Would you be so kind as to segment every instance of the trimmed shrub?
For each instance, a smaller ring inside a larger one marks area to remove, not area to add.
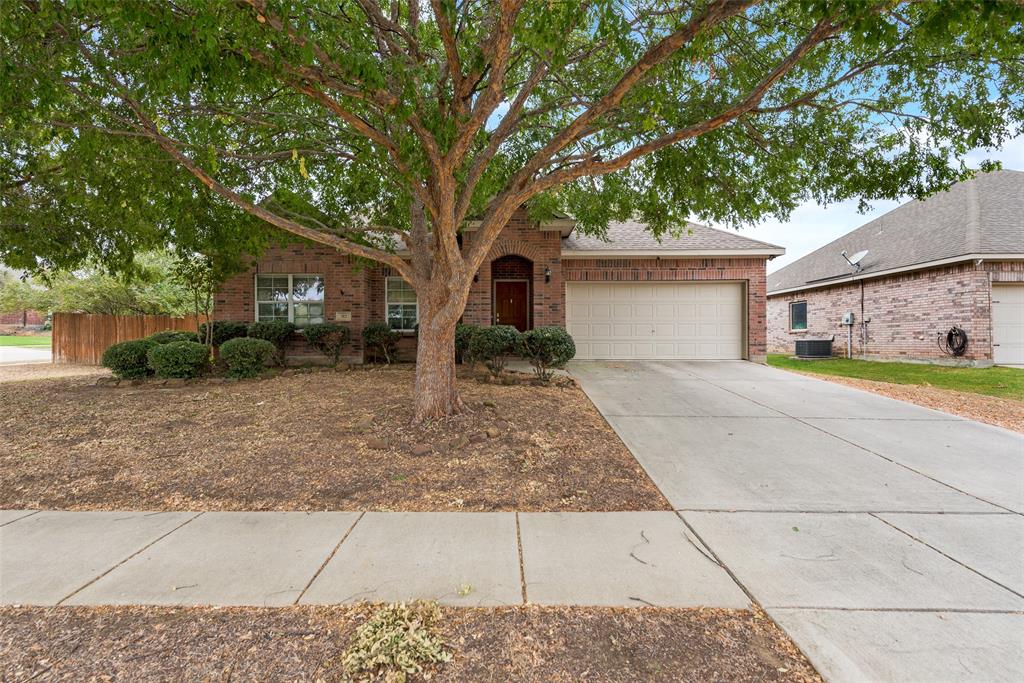
[[[383,359],[386,363],[390,364],[394,358],[400,334],[393,330],[386,322],[373,322],[365,326],[362,331],[363,342],[366,349],[370,351],[375,360]]]
[[[205,344],[201,344],[194,341],[176,341],[152,346],[148,351],[147,357],[150,366],[158,377],[165,378],[194,378],[200,376],[207,369],[209,361],[209,349]]]
[[[475,360],[470,352],[470,344],[473,336],[481,329],[479,326],[468,324],[457,324],[455,330],[455,352],[457,362],[472,364]]]
[[[247,333],[249,338],[261,339],[271,342],[276,348],[276,357],[279,365],[284,365],[284,346],[294,333],[297,327],[292,323],[284,321],[265,321],[248,324]]]
[[[576,351],[574,342],[570,335],[561,327],[539,327],[522,333],[519,338],[519,353],[531,363],[538,378],[544,381],[549,381],[552,376],[551,369],[561,367],[574,357]]]
[[[228,366],[228,377],[245,378],[259,376],[268,364],[276,359],[277,349],[272,342],[261,339],[238,337],[226,341],[220,348],[220,359]]]
[[[516,351],[520,334],[514,326],[498,325],[497,326],[481,327],[476,333],[472,335],[469,344],[469,350],[474,360],[482,361],[495,377],[499,376],[505,367],[508,356]]]
[[[323,323],[308,326],[302,332],[309,344],[314,348],[332,360],[333,365],[338,364],[342,350],[349,341],[351,336],[350,329],[346,326],[334,323]]]
[[[155,333],[146,338],[156,344],[165,344],[182,341],[186,341],[197,342],[197,334],[179,330],[168,330]]]
[[[227,341],[234,338],[245,337],[247,334],[248,324],[244,322],[234,321],[212,321],[212,346],[218,347]],[[205,343],[207,336],[207,327],[208,323],[202,323],[198,329],[198,336],[200,343]]]
[[[145,377],[151,373],[147,356],[149,349],[157,344],[147,339],[137,339],[113,344],[104,351],[101,360],[103,366],[110,369],[117,377],[125,379]]]

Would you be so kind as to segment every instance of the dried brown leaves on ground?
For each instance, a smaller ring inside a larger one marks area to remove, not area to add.
[[[892,398],[989,424],[1024,433],[1024,396],[1020,401],[974,393],[955,391],[928,386],[899,384],[818,374],[813,374],[814,378],[846,385]]]
[[[372,614],[370,605],[306,608],[0,608],[0,680],[32,680],[206,681],[335,681],[343,677],[342,655],[356,628]],[[454,658],[427,671],[433,681],[515,681],[519,682],[634,681],[821,681],[810,665],[778,627],[762,613],[739,610],[529,607],[484,609],[443,608],[439,626]]]
[[[496,385],[465,378],[459,381],[467,413],[423,426],[411,426],[412,369],[407,367],[296,374],[252,381],[160,386],[101,387],[86,378],[0,383],[0,507],[61,509],[246,510],[651,510],[669,507],[653,483],[579,388],[567,380],[550,386]]]

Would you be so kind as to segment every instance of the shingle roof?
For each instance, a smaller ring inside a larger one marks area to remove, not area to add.
[[[861,275],[909,267],[934,261],[975,254],[1024,254],[1024,171],[1001,170],[979,175],[926,199],[909,202],[864,225],[768,276],[768,292],[812,287],[829,280],[851,275],[853,271],[840,254],[845,250],[851,255],[867,249],[869,254],[861,261]]]
[[[688,223],[686,231],[678,238],[668,234],[662,235],[660,241],[649,232],[644,224],[636,221],[612,222],[607,229],[607,242],[598,237],[580,234],[575,232],[563,240],[562,247],[563,253],[573,253],[595,251],[719,251],[748,250],[752,251],[781,250],[779,246],[741,236],[735,232],[716,229],[694,223]]]

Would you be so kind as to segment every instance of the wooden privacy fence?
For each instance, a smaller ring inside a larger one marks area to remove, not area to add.
[[[52,324],[52,350],[54,362],[89,364],[98,365],[104,351],[114,343],[145,337],[160,331],[173,330],[198,331],[197,316],[174,317],[165,315],[145,315],[127,316],[75,313],[54,313]]]

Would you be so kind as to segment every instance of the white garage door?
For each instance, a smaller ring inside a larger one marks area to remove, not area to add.
[[[992,285],[992,311],[993,357],[994,363],[1008,365],[1024,365],[1024,285]]]
[[[739,283],[708,283],[566,283],[567,329],[574,339],[578,359],[743,359],[743,286]]]

